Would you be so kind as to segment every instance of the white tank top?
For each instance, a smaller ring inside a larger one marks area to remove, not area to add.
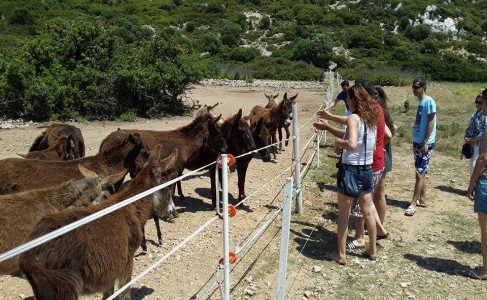
[[[365,149],[364,138],[364,122],[357,114],[353,114],[349,117],[356,117],[359,123],[358,127],[357,146],[355,150],[347,150],[343,149],[342,159],[342,163],[352,165],[371,165],[373,160],[373,153],[376,140],[376,127],[371,128],[367,125],[367,140],[366,145],[367,149]],[[344,139],[348,139],[347,133],[345,133]]]

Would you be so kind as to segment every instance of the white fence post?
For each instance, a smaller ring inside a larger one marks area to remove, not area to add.
[[[283,300],[285,295],[286,280],[287,274],[288,249],[289,243],[290,226],[291,212],[291,202],[293,194],[293,180],[290,176],[286,181],[284,192],[283,213],[282,217],[281,240],[279,262],[279,266],[278,283],[277,290],[276,299]]]
[[[229,249],[229,227],[228,204],[228,161],[227,154],[221,154],[222,176],[222,198],[223,202],[222,206],[223,222],[223,247],[224,269],[224,289],[223,300],[230,300],[230,272]]]
[[[297,103],[293,101],[292,105],[293,123],[293,137],[294,137],[293,141],[294,160],[295,164],[294,177],[296,192],[296,212],[301,215],[303,211],[302,202],[301,184],[300,171],[300,158],[299,135],[299,131],[298,114]]]

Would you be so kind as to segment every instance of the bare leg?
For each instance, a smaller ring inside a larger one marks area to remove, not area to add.
[[[353,217],[354,219],[355,231],[354,242],[355,244],[360,246],[365,245],[364,236],[365,238],[365,231],[364,226],[365,222],[363,217]]]
[[[481,268],[475,272],[478,276],[487,276],[487,214],[480,212],[478,212],[478,216],[481,233],[481,251],[482,255],[483,263]]]
[[[384,222],[385,217],[387,209],[387,206],[385,194],[385,180],[386,174],[384,173],[375,189],[374,194],[373,200],[380,220],[380,223],[383,224]]]
[[[420,199],[420,203],[424,204],[425,206],[427,202],[426,201],[426,184],[427,186],[426,177],[424,174],[423,187],[422,185],[421,195],[419,199]]]
[[[421,195],[423,192],[423,187],[425,184],[425,174],[416,173],[416,178],[413,196],[412,200],[410,205],[415,208],[416,206],[416,200],[419,199],[420,199]]]
[[[374,257],[377,255],[376,246],[377,231],[376,228],[376,221],[374,215],[372,211],[371,206],[372,197],[370,192],[366,193],[362,193],[359,197],[359,203],[362,210],[364,219],[367,226],[369,238],[369,245],[368,254]]]
[[[338,219],[337,234],[338,252],[338,256],[336,257],[336,261],[342,264],[346,263],[346,253],[345,255],[346,247],[346,241],[348,230],[348,220],[350,212],[350,209],[352,198],[338,192]]]

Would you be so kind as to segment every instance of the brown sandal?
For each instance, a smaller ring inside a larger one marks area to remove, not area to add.
[[[368,260],[375,261],[377,260],[377,256],[376,255],[372,255],[367,252],[365,252],[361,254],[363,255],[362,256],[368,259]]]

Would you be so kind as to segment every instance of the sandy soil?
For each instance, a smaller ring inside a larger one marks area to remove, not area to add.
[[[166,260],[156,269],[132,286],[133,299],[188,299],[195,295],[202,296],[215,280],[214,275],[218,261],[222,254],[221,221],[217,219],[184,247]],[[290,176],[290,171],[281,172],[290,166],[292,148],[291,143],[274,161],[266,163],[254,158],[250,164],[246,189],[247,195],[256,194],[246,202],[248,208],[238,211],[238,217],[231,220],[231,231],[232,245],[245,243],[250,235],[268,215],[274,211],[276,198],[280,202],[283,196],[278,194],[286,177]],[[209,197],[209,179],[205,171],[187,178],[183,182],[183,187],[187,200],[176,202],[180,216],[174,224],[162,223],[164,245],[158,248],[154,243],[149,243],[148,254],[137,253],[134,275],[138,274],[169,251],[214,216]],[[225,118],[237,112],[239,108],[243,109],[244,114],[248,114],[253,106],[266,104],[264,93],[280,93],[279,100],[286,91],[258,88],[195,87],[188,93],[191,100],[210,105],[220,102],[215,111]],[[87,148],[87,155],[92,155],[96,153],[100,143],[109,133],[119,128],[169,130],[187,124],[193,119],[192,115],[154,120],[140,120],[134,123],[112,122],[90,122],[73,124],[81,129]],[[279,236],[274,230],[242,250],[239,261],[232,274],[232,283],[236,285],[232,293],[243,293],[242,289],[250,283],[252,279],[243,280],[255,265],[270,263],[266,260],[278,252]],[[39,124],[34,124],[26,128],[18,128],[0,131],[0,158],[17,157],[16,153],[26,153],[34,140],[45,128]],[[313,133],[310,121],[314,119],[313,115],[323,99],[324,91],[316,90],[289,90],[288,95],[298,94],[299,120],[301,127],[301,140],[303,145]],[[12,276],[1,276],[0,281],[0,299],[22,299],[33,295],[27,280]],[[235,202],[232,195],[237,196],[236,172],[231,172],[229,182],[230,200]],[[154,224],[150,220],[146,226],[147,238],[157,242]],[[219,298],[219,292],[213,288],[205,297]],[[272,258],[273,274],[277,274],[277,262]],[[99,299],[102,295],[90,295],[83,299]],[[276,287],[268,286],[272,295]],[[280,177],[270,182],[274,178],[281,173]],[[236,246],[230,246],[233,251]]]
[[[336,196],[334,178],[336,157],[328,146],[321,149],[322,166],[313,169],[303,183],[304,215],[293,215],[286,292],[286,299],[484,299],[487,289],[486,283],[465,278],[465,270],[480,264],[480,233],[471,202],[464,196],[468,181],[468,162],[434,153],[427,181],[429,208],[419,208],[413,218],[404,217],[404,210],[408,205],[413,192],[414,178],[411,146],[394,144],[394,170],[387,178],[388,212],[385,225],[391,234],[389,239],[380,241],[378,262],[371,262],[360,257],[360,250],[348,252],[348,266],[338,266],[332,260],[336,252]],[[251,234],[273,214],[283,197],[279,191],[290,172],[285,170],[291,163],[291,145],[273,161],[267,164],[257,159],[252,160],[247,178],[247,195],[253,195],[246,203],[248,208],[240,209],[230,225],[231,250],[235,251],[237,245],[243,247],[231,272],[232,299],[275,299],[277,283],[280,231],[280,217],[259,238],[253,239]],[[222,222],[217,219],[187,244],[132,286],[132,299],[220,299],[219,284],[224,278],[216,276],[216,268],[222,253]],[[214,216],[209,197],[209,179],[204,171],[182,181],[187,200],[176,202],[180,216],[174,224],[162,223],[164,243],[161,248],[149,242],[147,255],[137,251],[134,276],[165,255]],[[242,109],[246,115],[254,105],[266,105],[265,93],[280,93],[280,99],[284,90],[252,88],[195,87],[189,95],[192,100],[211,105],[221,102],[216,111],[226,117]],[[88,147],[88,155],[94,154],[103,138],[118,127],[167,130],[190,123],[192,116],[153,120],[141,120],[135,123],[95,122],[77,124],[81,129]],[[33,141],[44,129],[31,126],[27,128],[0,131],[0,158],[16,157],[16,153],[25,153]],[[310,123],[326,92],[322,90],[295,90],[287,92],[293,95],[298,92],[299,118],[302,148],[313,132]],[[0,276],[0,299],[24,299],[33,295],[27,280],[11,276]],[[411,92],[408,88],[388,88],[398,105],[402,105],[399,95]],[[230,199],[237,195],[236,172],[231,172],[229,184]],[[156,240],[154,225],[149,221],[146,226],[147,236],[152,241]],[[84,299],[101,299],[101,294],[82,297]],[[328,138],[327,146],[333,139]]]

